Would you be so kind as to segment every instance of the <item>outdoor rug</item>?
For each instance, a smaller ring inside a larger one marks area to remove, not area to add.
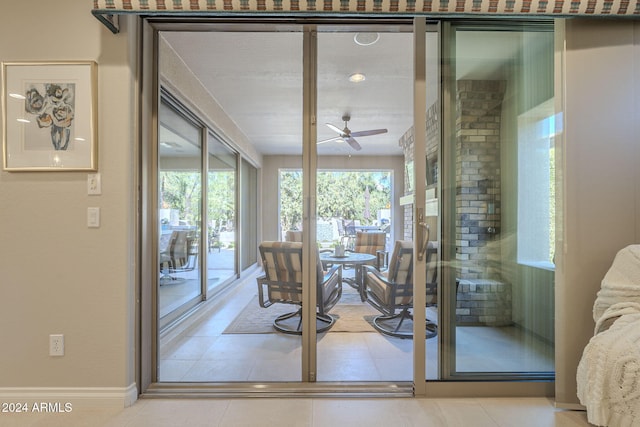
[[[342,298],[329,312],[337,321],[328,332],[377,332],[371,324],[372,319],[380,313],[369,304],[361,301],[356,290],[344,285]],[[242,311],[230,324],[222,334],[254,334],[279,333],[273,327],[273,321],[277,316],[297,310],[296,306],[288,304],[275,304],[267,308],[259,307],[258,298],[256,294]]]

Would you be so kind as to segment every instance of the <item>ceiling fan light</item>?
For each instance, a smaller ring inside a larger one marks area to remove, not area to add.
[[[358,83],[362,82],[366,80],[366,76],[364,74],[360,73],[354,73],[349,76],[349,81],[354,83]]]

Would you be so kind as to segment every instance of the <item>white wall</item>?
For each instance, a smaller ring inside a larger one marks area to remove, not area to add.
[[[565,128],[564,133],[564,230],[558,229],[556,308],[556,400],[563,406],[577,403],[575,373],[584,347],[593,333],[592,307],[602,279],[618,250],[630,244],[640,242],[640,144],[639,140],[640,132],[640,22],[621,20],[567,20],[566,25],[566,47],[563,66],[565,70],[564,91]]]
[[[102,196],[87,196],[87,172],[0,172],[0,343],[0,395],[6,397],[7,388],[20,387],[7,394],[16,398],[41,393],[43,387],[54,387],[61,394],[81,388],[88,388],[85,395],[95,394],[98,398],[110,396],[121,403],[124,396],[135,396],[134,381],[134,196],[134,110],[133,105],[135,71],[132,67],[130,33],[126,24],[132,20],[123,20],[125,32],[114,36],[91,13],[92,2],[72,0],[23,0],[19,2],[4,2],[0,20],[0,61],[95,60],[98,64],[98,121],[99,171],[102,176]],[[49,357],[48,352],[49,334],[64,333],[66,353],[63,357]],[[87,208],[91,206],[101,207],[101,228],[87,229]]]

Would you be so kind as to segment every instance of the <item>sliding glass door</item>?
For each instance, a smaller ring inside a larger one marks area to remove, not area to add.
[[[161,302],[181,291],[179,279],[184,276],[198,278],[197,291],[190,295],[190,304],[175,312],[173,325],[166,323],[163,316],[159,316],[158,380],[164,382],[283,382],[300,381],[302,373],[302,346],[300,333],[285,334],[274,330],[274,320],[300,309],[299,293],[288,298],[269,289],[266,283],[258,289],[255,271],[263,247],[281,243],[276,221],[271,226],[263,219],[278,210],[277,172],[272,174],[268,165],[290,159],[302,167],[302,34],[297,32],[229,31],[220,30],[203,32],[160,31],[160,78],[165,98],[175,98],[175,109],[161,104],[161,126],[165,124],[163,109],[185,117],[193,117],[189,135],[194,142],[189,145],[170,138],[160,138],[158,184],[164,191],[161,206],[175,210],[159,210],[160,214],[167,213],[166,234],[177,233],[188,227],[189,233],[199,240],[193,259],[197,267],[187,273],[172,267],[166,271],[172,278],[161,276],[158,291]],[[171,207],[163,177],[170,173],[183,184],[188,169],[188,184],[171,186]],[[295,333],[302,317],[294,315],[291,321]],[[270,152],[260,152],[262,145],[271,147]],[[197,310],[186,312],[201,303]]]
[[[206,226],[207,244],[205,249],[207,264],[207,290],[212,293],[231,279],[235,278],[237,273],[237,249],[238,233],[237,220],[238,216],[237,197],[237,155],[216,136],[212,133],[208,133],[208,148],[207,152],[208,160],[207,189],[206,205],[207,209]]]
[[[399,199],[404,192],[405,154],[402,143],[411,131],[413,122],[412,92],[413,88],[412,26],[407,25],[398,27],[370,26],[335,28],[318,26],[317,67],[317,145],[318,171],[316,177],[317,244],[324,252],[325,266],[339,266],[343,278],[342,297],[329,313],[338,319],[333,328],[317,337],[318,381],[364,381],[413,382],[413,351],[412,334],[385,334],[375,329],[378,323],[394,330],[400,316],[388,322],[381,320],[389,309],[401,314],[403,307],[376,307],[378,303],[368,292],[366,276],[384,273],[397,241],[404,240],[407,220]],[[346,251],[347,258],[325,257],[336,253],[336,249]],[[412,320],[408,316],[401,329],[411,331]]]
[[[258,207],[259,186],[258,171],[256,167],[243,157],[240,167],[240,223],[238,239],[243,242],[240,258],[240,270],[243,271],[255,265],[258,259],[256,249],[258,246],[258,220],[259,216]]]
[[[160,105],[159,112],[158,169],[157,181],[158,195],[157,217],[159,221],[157,233],[159,269],[158,286],[158,315],[161,328],[175,320],[202,300],[205,291],[202,285],[200,250],[202,224],[202,144],[203,137],[202,128],[181,111],[166,97]]]
[[[486,26],[459,24],[448,26],[444,55],[447,59],[445,127],[443,197],[445,208],[442,247],[446,268],[441,286],[445,294],[443,311],[447,321],[443,336],[452,351],[445,355],[442,375],[447,378],[554,378],[554,318],[555,178],[554,144],[555,124],[553,66],[554,42],[552,26],[546,22],[535,25],[516,25]]]
[[[160,31],[162,101],[158,105],[157,188],[158,324],[160,347],[157,379],[164,382],[255,383],[366,383],[368,387],[394,385],[404,393],[424,394],[429,381],[550,379],[553,374],[554,173],[553,33],[546,24],[491,27],[477,23],[427,24],[425,18],[396,25],[239,25],[203,26],[207,31]],[[198,321],[174,334],[166,327],[186,320],[194,312]],[[213,302],[200,312],[191,309],[208,300]],[[325,279],[338,270],[338,283]],[[373,242],[382,235],[379,249]]]

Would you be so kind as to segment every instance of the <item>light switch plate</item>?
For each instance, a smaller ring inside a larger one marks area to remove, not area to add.
[[[101,178],[100,173],[91,173],[93,174],[88,174],[87,179],[87,187],[88,195],[101,195]]]
[[[98,207],[88,207],[87,210],[87,226],[91,228],[96,228],[100,226],[100,208]]]

